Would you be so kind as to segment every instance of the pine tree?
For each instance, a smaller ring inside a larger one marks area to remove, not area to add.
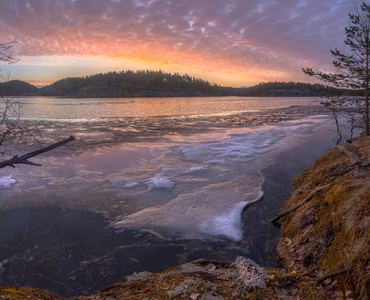
[[[346,94],[339,96],[336,94],[329,93],[324,104],[336,115],[341,112],[347,112],[351,117],[352,126],[355,122],[354,118],[361,114],[363,120],[362,125],[367,136],[369,136],[369,90],[370,72],[369,68],[370,58],[370,6],[363,1],[354,14],[349,14],[350,26],[345,28],[346,38],[344,42],[345,46],[343,51],[336,49],[330,50],[334,58],[332,65],[334,68],[334,72],[317,71],[310,68],[303,69],[303,73],[317,78],[332,90],[337,89],[346,90]],[[337,122],[337,130],[339,125]]]

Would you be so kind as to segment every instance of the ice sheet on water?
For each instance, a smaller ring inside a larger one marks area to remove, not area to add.
[[[137,149],[144,149],[136,156],[123,155],[124,161],[131,162],[134,156],[135,164],[124,163],[122,168],[113,168],[114,173],[108,173],[104,183],[108,185],[107,190],[112,189],[107,178],[114,187],[114,192],[119,192],[119,199],[125,199],[125,204],[118,213],[122,213],[122,220],[116,225],[126,228],[133,228],[152,231],[163,237],[198,238],[213,238],[225,237],[232,240],[242,240],[241,213],[245,205],[258,199],[261,194],[261,186],[263,179],[259,173],[262,166],[274,160],[276,155],[272,151],[280,147],[288,147],[301,142],[294,137],[295,133],[300,137],[315,127],[315,120],[301,121],[263,126],[223,128],[215,130],[213,136],[194,137],[188,134],[183,140],[181,134],[177,137],[178,141],[174,141],[170,138],[146,145],[137,145],[123,146],[119,153],[138,153]],[[152,149],[154,144],[158,151],[152,155],[147,149]]]
[[[200,226],[200,230],[205,233],[212,236],[224,236],[229,238],[235,241],[241,240],[243,235],[241,225],[241,215],[244,208],[249,202],[240,202],[233,206],[230,210],[220,215],[212,216],[204,221]],[[256,194],[256,198],[254,200],[256,201],[262,198],[264,192],[260,191],[260,192]]]
[[[222,159],[253,159],[258,155],[275,150],[281,146],[285,137],[296,134],[310,134],[315,127],[327,120],[327,116],[314,116],[301,120],[296,120],[284,122],[277,124],[253,127],[253,131],[249,128],[230,129],[223,140],[215,140],[214,142],[200,143],[191,145],[187,145],[182,148],[183,155],[187,160],[201,162],[213,162]]]
[[[12,175],[8,175],[10,176],[5,176],[1,178],[0,179],[0,187],[10,188],[11,184],[15,184],[16,180],[14,179],[12,179]]]
[[[203,157],[207,157],[207,162],[212,163],[216,160],[234,158],[240,158],[247,159],[254,158],[255,154],[268,152],[276,148],[276,144],[282,137],[282,131],[272,129],[271,131],[264,130],[253,132],[239,133],[236,135],[230,134],[228,138],[222,141],[218,141],[213,143],[206,143],[188,146],[183,147],[182,151],[185,158],[192,161],[197,161],[201,162]]]
[[[249,128],[227,129],[227,132],[223,132],[223,139],[210,140],[183,144],[173,148],[178,158],[169,164],[168,158],[163,162],[166,167],[176,166],[177,171],[164,168],[153,177],[146,181],[150,189],[172,189],[176,183],[178,197],[169,199],[166,203],[153,207],[148,207],[130,215],[125,216],[117,225],[127,228],[134,228],[144,230],[151,230],[164,237],[195,238],[206,238],[211,239],[223,237],[231,240],[238,241],[242,239],[241,216],[242,210],[247,204],[255,201],[261,197],[262,193],[261,187],[263,180],[260,169],[265,161],[264,155],[281,147],[292,146],[292,136],[310,133],[320,121],[315,119],[304,121],[295,121],[279,124]],[[180,161],[182,161],[192,166],[181,170]],[[247,163],[262,157],[262,161],[254,164]],[[194,181],[195,176],[203,180]]]
[[[284,122],[274,126],[282,129],[286,135],[289,134],[308,134],[312,132],[313,128],[320,124],[329,122],[327,116],[322,115],[318,115],[316,116],[311,116],[306,118],[302,120],[296,120]]]
[[[119,227],[140,229],[143,230],[152,230],[158,234],[166,237],[189,238],[226,238],[231,240],[238,241],[242,239],[241,218],[241,213],[245,205],[260,199],[262,194],[261,189],[261,185],[264,179],[259,175],[253,176],[242,175],[229,181],[207,185],[189,193],[179,195],[174,199],[167,203],[161,206],[147,208],[134,214],[123,217],[122,220],[115,224]],[[219,229],[213,228],[220,225]]]

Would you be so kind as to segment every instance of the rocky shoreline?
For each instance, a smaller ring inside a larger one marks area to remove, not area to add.
[[[369,172],[370,156],[370,137],[361,137],[346,147],[333,151],[322,157],[293,181],[296,191],[284,206],[283,211],[287,210],[302,202],[307,201],[281,219],[282,236],[278,248],[280,263],[278,268],[264,270],[249,260],[240,258],[233,263],[202,259],[166,270],[159,274],[141,273],[132,275],[127,282],[114,284],[89,297],[82,297],[74,299],[366,299],[370,294],[370,275],[369,256],[370,232],[369,228],[370,190]],[[0,299],[64,299],[56,295],[42,290],[25,288],[15,289],[0,286]],[[259,285],[253,284],[258,279]]]

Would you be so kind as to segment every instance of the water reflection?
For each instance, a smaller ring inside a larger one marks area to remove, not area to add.
[[[263,109],[287,107],[297,105],[309,105],[313,103],[313,98],[307,97],[308,98],[260,97],[204,97],[160,98],[106,98],[102,99],[90,98],[68,98],[46,97],[27,97],[21,99],[26,106],[24,112],[24,118],[49,119],[98,119],[132,117],[139,118],[173,116],[185,116],[200,115],[204,116],[219,115],[226,115]]]

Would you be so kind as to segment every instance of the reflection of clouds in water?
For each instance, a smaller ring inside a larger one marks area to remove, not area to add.
[[[27,109],[24,113],[24,119],[33,121],[37,120],[52,121],[80,124],[90,122],[98,124],[105,121],[114,121],[124,120],[128,121],[128,125],[134,121],[140,120],[142,118],[149,118],[152,124],[156,125],[155,122],[161,123],[163,120],[153,120],[153,117],[164,117],[168,124],[172,119],[191,118],[203,118],[213,116],[224,116],[254,111],[262,108],[267,109],[286,107],[297,105],[312,105],[312,98],[280,97],[282,98],[264,97],[209,97],[143,98],[126,99],[122,98],[99,99],[91,98],[76,99],[70,98],[57,98],[33,97],[23,99],[27,105]],[[50,101],[50,105],[45,105],[45,101]],[[105,124],[107,128],[112,124]]]

